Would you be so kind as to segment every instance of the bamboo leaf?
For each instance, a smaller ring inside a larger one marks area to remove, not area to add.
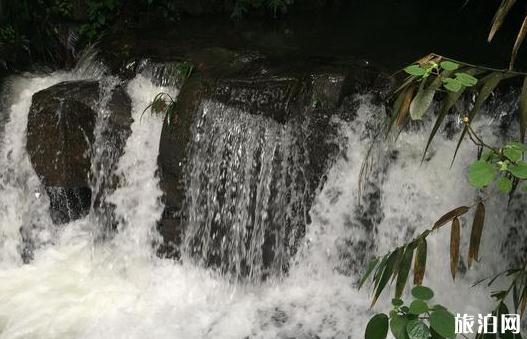
[[[402,253],[402,248],[398,248],[392,252],[386,261],[385,266],[378,284],[376,288],[375,294],[372,302],[370,307],[374,306],[378,298],[388,282],[394,272],[394,268],[395,264],[399,257]]]
[[[442,82],[442,76],[440,75],[435,78],[432,82],[428,88],[424,88],[424,80],[421,84],[417,93],[412,101],[409,109],[410,115],[413,120],[421,120],[423,116],[432,103],[437,89],[441,86]],[[442,73],[450,73],[449,71],[445,71]]]
[[[415,85],[411,85],[413,86],[409,86],[405,91],[405,94],[401,103],[401,104],[398,115],[397,122],[397,126],[400,127],[403,125],[409,112],[410,107],[415,91]]]
[[[519,48],[523,42],[527,33],[527,14],[524,19],[521,27],[516,38],[514,46],[511,55],[511,59],[509,67],[512,70],[514,66]]]
[[[405,247],[401,247],[401,250],[398,256],[394,265],[394,271],[390,284],[396,279],[399,271],[399,269],[403,259]]]
[[[487,286],[490,287],[499,277],[505,273],[505,271],[503,272],[501,272],[493,277],[488,283]]]
[[[516,282],[514,282],[513,285],[513,292],[512,299],[515,313],[518,313],[519,301],[518,288]]]
[[[520,305],[519,310],[520,308],[520,314],[522,318],[524,316],[527,304],[527,281],[525,285],[523,288],[523,290]]]
[[[505,73],[495,71],[480,81],[482,85],[473,108],[469,113],[468,117],[470,122],[472,121],[481,108],[482,106],[494,90],[503,79],[512,76],[503,74]],[[453,163],[454,161],[460,146],[467,132],[467,127],[465,126],[457,143],[452,162]]]
[[[485,217],[485,206],[481,201],[477,206],[475,213],[471,234],[470,241],[468,259],[468,267],[470,268],[473,261],[478,261],[478,256],[480,244]]]
[[[515,4],[516,0],[502,0],[502,1],[493,19],[491,29],[488,38],[489,43],[493,38],[495,34],[500,28],[512,6]]]
[[[417,246],[415,259],[414,272],[414,285],[421,285],[423,280],[426,268],[427,250],[427,243],[425,238],[420,238]]]
[[[403,256],[403,258],[398,271],[396,285],[395,294],[395,298],[399,298],[401,297],[407,282],[412,263],[414,248],[411,246],[406,246]]]
[[[417,79],[417,77],[412,76],[408,76],[405,80],[393,93],[394,95],[402,91],[403,92],[413,81]]]
[[[381,277],[388,258],[388,255],[385,255],[381,260],[381,261],[375,270],[373,282],[374,284],[374,288],[376,288],[377,287]]]
[[[442,101],[442,107],[438,115],[432,130],[430,134],[424,151],[423,156],[421,161],[423,162],[425,158],[428,149],[433,139],[442,123],[444,119],[451,109],[459,99],[466,89],[464,88],[458,92],[448,91],[446,98]]]
[[[526,76],[523,83],[520,101],[520,110],[519,114],[520,124],[520,137],[521,137],[520,141],[524,142],[525,140],[525,136],[527,128],[527,76]]]
[[[452,210],[445,214],[434,224],[433,229],[437,229],[451,221],[455,218],[456,218],[468,212],[470,208],[466,206],[461,206],[457,208],[453,210]]]
[[[359,290],[367,280],[370,275],[379,262],[379,258],[373,258],[369,263],[365,273],[364,274],[359,283],[358,288]]]
[[[459,220],[456,216],[452,222],[451,234],[450,247],[450,264],[451,272],[453,280],[455,280],[459,259],[460,235],[460,224]]]

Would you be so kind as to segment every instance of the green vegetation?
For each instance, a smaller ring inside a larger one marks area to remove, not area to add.
[[[365,339],[372,339],[387,338],[388,328],[396,339],[419,339],[432,337],[433,338],[452,338],[455,334],[455,320],[454,315],[443,306],[439,304],[429,305],[429,301],[434,297],[433,291],[429,288],[422,286],[417,286],[412,289],[411,294],[414,299],[409,305],[405,305],[403,301],[399,298],[392,299],[392,304],[393,308],[388,315],[381,313],[372,317],[366,328],[365,335]]]
[[[270,10],[275,17],[279,12],[286,12],[288,7],[293,4],[294,0],[237,0],[236,2],[231,16],[234,18],[239,19],[246,15],[249,11],[264,10]]]
[[[492,21],[492,26],[488,37],[488,41],[491,42],[498,31],[502,26],[507,16],[511,10],[520,6],[520,4],[516,5],[517,0],[502,0],[498,8]],[[514,67],[518,51],[524,40],[527,34],[527,13],[526,13],[521,26],[517,35],[515,41],[511,54],[511,58],[509,68],[511,71]]]
[[[20,65],[35,60],[43,60],[47,62],[56,63],[62,61],[67,53],[62,48],[56,23],[70,13],[71,9],[70,0],[5,0],[1,2],[2,6],[0,21],[0,72],[15,68]]]
[[[156,94],[151,103],[146,107],[141,116],[142,117],[149,110],[152,115],[164,115],[164,118],[167,119],[168,126],[173,127],[177,123],[176,104],[177,101],[170,94],[163,92]],[[194,69],[194,67],[191,63],[183,62],[179,64],[178,63],[176,71],[177,82],[182,86],[185,81],[191,76]]]
[[[164,115],[164,118],[167,119],[169,126],[173,126],[176,122],[177,117],[175,108],[176,100],[171,96],[167,93],[161,92],[156,95],[153,99],[151,103],[146,107],[141,116],[142,117],[149,110],[152,115]]]
[[[395,76],[406,74],[401,81],[401,85],[394,91],[392,116],[387,129],[389,133],[395,124],[401,132],[409,120],[421,120],[436,98],[441,104],[423,154],[423,161],[429,147],[446,116],[469,88],[476,96],[473,108],[463,117],[464,127],[454,153],[454,160],[464,137],[468,136],[478,150],[478,159],[471,164],[467,171],[468,182],[474,187],[484,191],[494,187],[497,192],[508,195],[511,200],[518,187],[527,193],[527,185],[522,185],[527,179],[526,145],[524,141],[527,127],[527,74],[513,71],[518,50],[527,35],[527,13],[512,49],[509,69],[501,70],[467,64],[432,53],[405,68]],[[460,217],[474,209],[467,259],[467,268],[478,262],[481,238],[485,222],[485,202],[493,196],[488,191],[486,196],[471,205],[458,207],[441,216],[431,228],[426,230],[410,242],[399,247],[383,256],[372,258],[359,283],[359,289],[371,278],[373,291],[372,308],[390,281],[395,281],[393,308],[389,317],[381,313],[372,317],[365,331],[365,339],[383,339],[387,337],[389,327],[395,339],[455,338],[453,315],[441,306],[431,307],[425,302],[433,297],[432,291],[422,286],[427,264],[427,238],[450,224],[450,274],[455,281],[460,265]],[[503,81],[523,77],[523,84],[518,115],[520,134],[517,141],[511,141],[500,147],[491,146],[476,133],[471,124],[491,94]],[[500,279],[508,279],[508,288],[492,292],[491,297],[497,301],[492,315],[509,314],[509,308],[524,317],[527,304],[527,259],[517,267],[509,268],[474,285],[478,285],[488,280],[488,288]],[[515,4],[516,0],[503,0],[493,19],[488,39],[490,42]],[[408,306],[404,306],[401,297],[409,279],[413,262],[413,283],[412,296],[416,299]],[[512,332],[504,332],[499,338],[517,338]],[[495,338],[499,335],[486,334],[485,338]],[[365,175],[366,171],[361,171],[361,178]],[[475,338],[483,338],[481,333]],[[441,92],[439,98],[434,97]]]
[[[432,298],[433,294],[429,289],[421,287],[427,267],[427,238],[450,224],[450,267],[452,279],[456,278],[460,265],[460,248],[461,228],[460,217],[474,209],[474,216],[471,229],[467,258],[467,267],[471,268],[474,263],[479,262],[479,250],[485,222],[485,202],[493,196],[489,194],[472,205],[458,207],[441,216],[430,229],[426,230],[410,242],[399,247],[381,257],[376,257],[372,259],[359,283],[359,289],[371,278],[374,294],[372,304],[372,308],[390,281],[395,281],[394,299],[392,301],[394,308],[390,314],[390,327],[395,339],[451,338],[455,336],[450,330],[453,326],[453,315],[439,306],[429,307],[424,301]],[[490,187],[494,183],[498,191],[511,196],[515,189],[527,179],[527,164],[524,160],[527,152],[527,145],[517,142],[511,142],[500,148],[489,146],[476,134],[470,125],[469,120],[464,119],[471,140],[479,147],[483,149],[478,160],[469,165],[468,180],[472,186],[482,189]],[[492,277],[476,283],[475,286],[487,280],[489,288],[499,279],[509,279],[508,288],[492,292],[491,296],[498,302],[492,314],[509,314],[509,307],[524,316],[527,304],[527,261],[517,267],[509,268]],[[366,330],[366,339],[383,339],[387,336],[381,329],[387,328],[387,315],[376,315],[370,321]],[[418,299],[414,301],[406,308],[400,299],[407,284],[413,263],[413,284],[412,295]],[[512,337],[512,333],[506,333],[506,338]],[[523,186],[522,190],[527,192],[527,187]],[[512,303],[511,307],[507,306],[507,302]],[[417,317],[422,313],[427,315]],[[379,328],[373,331],[373,327]]]
[[[402,84],[393,93],[393,112],[389,131],[394,124],[401,130],[409,122],[409,117],[413,120],[421,120],[439,92],[442,96],[437,98],[441,106],[436,116],[436,120],[428,139],[422,159],[424,159],[427,151],[444,120],[469,87],[477,96],[474,106],[467,115],[469,121],[475,119],[482,107],[495,89],[504,81],[523,78],[524,84],[521,95],[519,121],[521,126],[519,139],[524,141],[527,124],[527,74],[508,70],[501,70],[477,66],[457,61],[432,53],[404,69],[405,77],[401,80]],[[455,157],[463,139],[468,134],[469,126],[467,124],[461,135],[454,153]],[[401,71],[394,76],[401,77]]]
[[[477,95],[474,107],[463,119],[464,127],[456,151],[466,135],[478,150],[478,159],[471,164],[467,171],[467,180],[473,187],[483,190],[495,187],[497,192],[508,195],[511,200],[518,187],[527,193],[527,185],[523,185],[527,177],[526,146],[523,142],[527,117],[525,104],[527,103],[525,85],[522,92],[519,116],[520,132],[519,141],[511,141],[500,147],[490,145],[481,138],[471,126],[472,121],[490,95],[502,80],[527,75],[507,70],[493,70],[465,64],[433,54],[405,68],[406,77],[396,92],[393,115],[388,130],[396,122],[400,129],[404,128],[408,115],[414,120],[420,120],[432,103],[436,92],[443,91],[442,104],[425,149],[425,153],[445,117],[466,88],[471,88]],[[373,292],[372,308],[390,281],[395,281],[393,307],[388,324],[388,316],[379,313],[370,320],[365,333],[367,339],[386,339],[388,325],[396,339],[454,338],[452,329],[453,315],[440,307],[429,307],[423,299],[427,300],[433,296],[428,289],[421,288],[427,267],[427,238],[450,224],[450,267],[452,279],[456,278],[460,262],[460,217],[474,209],[467,259],[468,269],[479,260],[479,249],[485,222],[485,202],[493,197],[490,189],[485,196],[472,205],[458,207],[439,218],[431,228],[426,230],[410,242],[399,247],[383,256],[372,259],[359,283],[360,289],[371,277]],[[509,288],[493,292],[491,296],[498,302],[493,314],[507,314],[511,308],[524,316],[527,303],[527,260],[518,267],[510,268],[489,279],[489,287],[499,278],[510,279]],[[408,306],[403,306],[401,298],[409,278],[413,262],[413,285],[412,294],[416,299]],[[510,308],[507,303],[513,303]]]
[[[21,65],[37,61],[61,64],[68,53],[64,49],[63,37],[61,37],[61,25],[67,24],[79,34],[79,44],[76,48],[81,49],[85,44],[97,41],[114,29],[125,29],[136,20],[141,20],[145,18],[160,18],[167,24],[177,20],[181,17],[181,3],[173,0],[85,0],[81,1],[71,0],[4,0],[0,3],[2,7],[0,11],[0,72],[15,69]],[[232,17],[238,19],[253,12],[268,14],[276,16],[281,13],[285,13],[294,0],[236,0],[232,6]],[[224,9],[228,11],[227,3]]]

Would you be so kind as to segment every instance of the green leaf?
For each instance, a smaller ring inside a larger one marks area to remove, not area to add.
[[[488,148],[484,148],[482,152],[479,160],[485,161],[489,161],[495,156],[495,152],[492,150]]]
[[[404,71],[409,74],[415,76],[423,76],[426,72],[426,70],[419,65],[417,64],[413,65],[411,65],[405,68]]]
[[[414,285],[421,285],[423,280],[426,268],[427,252],[427,243],[425,238],[421,238],[418,240],[414,268]]]
[[[434,295],[433,291],[429,288],[424,286],[417,286],[412,289],[411,293],[414,298],[422,300],[427,300],[432,299]]]
[[[380,262],[375,269],[375,271],[373,279],[374,286],[377,287],[383,272],[388,258],[388,254],[386,254],[381,260]]]
[[[407,282],[412,263],[413,255],[414,250],[412,246],[406,246],[402,261],[399,266],[399,271],[397,276],[395,292],[395,297],[400,298],[403,292]]]
[[[446,310],[446,306],[445,308],[444,306],[440,304],[435,304],[437,305],[434,305],[431,309],[435,311],[438,310]]]
[[[450,252],[450,263],[451,273],[454,281],[456,276],[459,260],[460,242],[460,223],[457,217],[453,219],[451,229]]]
[[[488,37],[488,42],[490,42],[493,38],[496,33],[500,28],[512,6],[515,4],[516,0],[502,0],[501,4],[496,12],[492,22],[492,26]]]
[[[474,260],[477,261],[478,259],[479,249],[485,217],[485,207],[483,203],[479,202],[476,208],[470,238],[468,258],[468,267],[470,268]]]
[[[428,305],[423,301],[418,299],[411,302],[409,309],[409,313],[417,315],[427,312],[429,308],[428,309]]]
[[[384,339],[387,337],[389,322],[388,315],[380,313],[382,314],[377,314],[371,318],[367,325],[365,332],[365,339]]]
[[[379,262],[379,258],[373,258],[369,263],[365,273],[361,279],[359,283],[358,289],[360,289],[367,280],[370,275]]]
[[[393,298],[392,301],[392,305],[397,307],[398,306],[402,306],[404,303],[401,299],[397,298]]]
[[[521,294],[521,298],[519,308],[520,315],[523,319],[527,305],[527,284],[525,284],[523,288],[523,290]]]
[[[465,206],[461,206],[459,207],[454,209],[441,216],[438,221],[436,221],[433,227],[434,230],[439,228],[443,226],[455,218],[463,215],[467,213],[470,209],[469,207]]]
[[[407,325],[409,321],[408,317],[402,316],[400,315],[396,315],[390,319],[390,328],[391,332],[395,338],[396,339],[408,339],[408,335],[406,329],[407,329]]]
[[[496,184],[498,188],[501,193],[506,194],[510,193],[513,187],[513,183],[512,182],[509,178],[505,177],[499,177],[496,182]]]
[[[496,291],[491,294],[491,297],[496,298],[498,300],[500,300],[506,297],[508,293],[508,291],[506,290],[499,290],[501,291]]]
[[[411,103],[409,112],[412,120],[422,120],[423,116],[432,103],[436,92],[436,90],[428,88],[426,89],[420,88],[416,95],[413,99]]]
[[[517,142],[509,142],[507,145],[515,148],[521,151],[522,152],[527,152],[527,145],[523,143]]]
[[[442,336],[446,338],[450,338],[455,336],[455,317],[449,312],[445,310],[438,310],[431,313],[430,318],[430,325],[433,330]]]
[[[443,86],[448,90],[452,92],[458,92],[463,88],[463,84],[459,81],[456,79],[451,78],[447,78],[443,80]]]
[[[376,302],[381,293],[390,279],[394,271],[394,266],[397,261],[399,256],[402,255],[402,248],[398,248],[391,253],[387,260],[376,290],[371,306],[373,306]]]
[[[527,163],[523,162],[524,161],[519,161],[519,162],[515,164],[510,166],[509,170],[511,174],[520,179],[527,179]]]
[[[402,306],[401,309],[402,312],[407,313],[409,312],[409,307],[405,306]]]
[[[101,25],[105,25],[104,24],[106,20],[106,17],[102,14],[99,14],[97,18],[97,22]]]
[[[480,81],[481,85],[481,89],[480,89],[474,106],[468,115],[470,122],[472,122],[482,106],[498,85],[502,80],[511,77],[511,75],[496,71],[490,74]],[[467,132],[467,127],[465,126],[457,143],[453,158],[451,163],[453,164],[462,141]]]
[[[450,71],[451,71],[455,70],[459,68],[459,64],[456,63],[451,61],[443,61],[441,62],[440,63],[440,67],[445,70]]]
[[[469,74],[460,72],[461,73],[456,73],[456,80],[458,80],[462,85],[467,87],[471,87],[477,84],[478,80],[478,79],[473,76]]]
[[[416,86],[414,85],[410,85],[404,90],[403,94],[404,93],[400,107],[399,106],[396,122],[397,126],[400,128],[405,124],[411,103],[415,92]]]
[[[430,335],[430,331],[428,327],[421,321],[416,319],[408,322],[407,327],[407,332],[409,339],[428,339]]]
[[[506,145],[503,150],[503,155],[504,155],[509,159],[514,162],[515,162],[521,159],[523,154],[522,150],[512,145]]]
[[[421,162],[423,162],[427,153],[427,151],[434,137],[441,125],[444,119],[451,109],[459,99],[464,92],[465,88],[457,92],[449,91],[448,92],[445,99],[443,100],[441,109],[438,115],[434,125],[428,139],[422,158]]]
[[[435,331],[432,328],[430,329],[431,333],[431,337],[429,338],[434,339],[445,339],[444,337],[440,335]]]
[[[468,177],[470,184],[475,187],[480,188],[484,187],[488,185],[493,181],[495,177],[497,172],[495,167],[489,163],[484,161],[479,160],[473,163],[469,166]]]
[[[509,68],[511,71],[514,67],[518,51],[524,40],[527,35],[527,15],[523,18],[523,22],[519,31],[516,37],[516,38],[511,55],[511,58]]]

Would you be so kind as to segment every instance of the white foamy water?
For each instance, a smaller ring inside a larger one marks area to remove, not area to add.
[[[348,257],[380,255],[418,234],[449,209],[475,201],[475,191],[469,188],[464,176],[464,168],[475,156],[474,148],[464,145],[453,168],[449,167],[455,141],[439,136],[434,144],[431,159],[419,167],[422,148],[427,137],[421,133],[403,133],[394,147],[382,146],[378,162],[383,169],[372,179],[380,191],[379,202],[372,210],[383,215],[377,232],[369,232],[360,218],[371,213],[358,208],[358,181],[361,164],[369,144],[365,126],[373,116],[384,114],[383,108],[372,105],[367,97],[362,97],[356,121],[342,124],[343,145],[342,155],[328,173],[328,180],[318,196],[311,212],[313,222],[308,227],[305,243],[286,276],[281,280],[257,284],[233,283],[202,268],[155,257],[151,244],[156,240],[155,224],[162,212],[156,167],[161,118],[146,114],[138,119],[150,99],[164,89],[153,85],[149,79],[139,75],[128,84],[127,90],[132,100],[132,132],[118,165],[121,186],[107,198],[116,205],[119,233],[107,242],[93,242],[94,218],[88,217],[57,228],[50,224],[45,201],[34,197],[40,187],[25,152],[25,128],[32,93],[68,78],[65,73],[45,77],[29,76],[14,80],[13,91],[18,96],[6,110],[10,117],[1,147],[0,215],[1,249],[0,290],[0,338],[354,338],[362,338],[365,326],[373,311],[368,309],[371,298],[367,289],[359,292],[353,287],[358,275],[352,270],[344,275],[342,251],[348,249]],[[490,303],[487,289],[469,287],[475,279],[499,268],[501,256],[495,249],[504,241],[504,235],[497,227],[506,220],[503,213],[497,213],[499,206],[490,206],[481,254],[483,262],[455,284],[450,278],[448,259],[448,231],[429,238],[429,267],[424,281],[447,299],[436,300],[456,312],[476,313],[488,310]],[[49,235],[49,242],[37,249],[34,260],[28,264],[21,264],[19,229],[29,220]],[[374,311],[388,311],[387,302],[390,298],[386,291]],[[467,221],[463,220],[463,244],[467,242]],[[399,152],[394,159],[383,161],[393,149]],[[362,248],[361,242],[378,244],[371,248]],[[484,120],[482,127],[491,135]]]

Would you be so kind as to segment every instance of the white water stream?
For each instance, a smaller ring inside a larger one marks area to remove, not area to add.
[[[402,133],[393,149],[382,149],[378,156],[388,166],[375,179],[381,193],[378,207],[383,216],[376,234],[366,232],[358,225],[357,194],[359,171],[369,143],[364,126],[375,116],[384,114],[383,108],[371,104],[368,96],[361,97],[356,121],[341,124],[343,142],[341,155],[328,174],[328,179],[311,210],[312,222],[308,227],[305,241],[287,275],[279,281],[270,280],[260,284],[229,283],[226,279],[194,265],[156,257],[151,243],[156,240],[155,224],[162,212],[156,167],[157,150],[162,123],[161,118],[146,114],[138,119],[149,101],[160,91],[175,89],[157,87],[146,77],[139,75],[126,86],[132,101],[132,132],[117,168],[123,184],[107,199],[116,205],[116,214],[120,222],[117,235],[109,241],[94,243],[94,235],[98,227],[90,216],[63,226],[53,226],[47,213],[48,202],[29,161],[25,148],[25,133],[32,94],[64,80],[85,78],[84,73],[77,72],[46,75],[25,75],[11,79],[8,84],[10,97],[0,113],[7,120],[0,145],[0,338],[247,338],[362,338],[365,326],[373,311],[368,310],[371,299],[368,289],[356,291],[357,273],[343,274],[343,248],[351,256],[383,254],[427,228],[443,213],[462,204],[472,203],[476,196],[464,177],[465,166],[475,158],[475,150],[468,144],[463,146],[453,168],[448,169],[456,141],[439,136],[434,143],[431,159],[420,166],[420,160],[427,133]],[[429,239],[429,262],[424,284],[434,288],[438,301],[456,312],[473,314],[487,311],[492,304],[486,288],[471,288],[471,282],[504,268],[501,247],[507,235],[501,228],[514,223],[526,228],[525,220],[509,220],[501,210],[507,203],[501,200],[488,207],[480,263],[457,282],[451,280],[448,257],[449,232],[441,232]],[[20,228],[34,229],[40,243],[32,262],[24,265],[20,258],[21,243]],[[463,218],[462,247],[467,248],[470,219]],[[385,292],[374,311],[388,311],[389,294]],[[369,254],[357,244],[369,238],[377,245]],[[488,117],[479,125],[491,142],[496,137],[488,126]],[[394,148],[399,154],[388,162],[383,160]]]

